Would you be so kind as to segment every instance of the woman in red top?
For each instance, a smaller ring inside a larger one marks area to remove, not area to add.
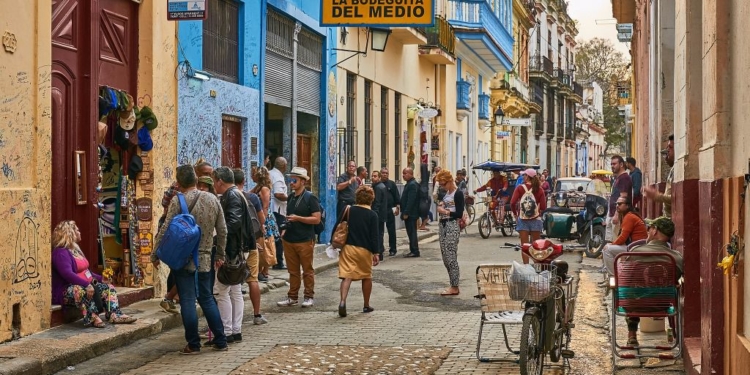
[[[616,200],[616,207],[619,217],[621,225],[621,230],[619,236],[611,243],[614,245],[625,245],[640,240],[645,240],[648,235],[648,230],[643,219],[638,214],[633,211],[632,205],[627,198],[621,197]]]
[[[532,241],[540,239],[543,226],[541,217],[541,213],[546,209],[546,198],[536,171],[533,169],[528,169],[523,172],[524,179],[524,183],[516,187],[511,200],[511,207],[518,218],[516,227],[522,244],[529,243],[529,235]],[[524,264],[528,264],[528,256],[522,254]],[[525,195],[529,191],[533,197]]]

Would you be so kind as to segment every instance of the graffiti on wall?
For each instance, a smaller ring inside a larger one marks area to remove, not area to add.
[[[15,269],[13,283],[18,283],[33,279],[39,278],[39,272],[37,267],[38,251],[38,228],[35,222],[30,216],[26,215],[21,221],[18,227],[15,246],[15,262],[14,260]]]
[[[222,138],[222,115],[229,115],[244,119],[243,140],[244,149],[242,155],[248,155],[256,160],[263,155],[249,155],[250,137],[260,137],[259,130],[260,119],[258,106],[260,98],[258,90],[216,79],[204,82],[184,78],[178,82],[178,109],[178,143],[177,156],[179,164],[193,163],[201,157],[213,165],[221,165]],[[245,167],[246,171],[249,175],[249,159],[245,158],[248,163]]]

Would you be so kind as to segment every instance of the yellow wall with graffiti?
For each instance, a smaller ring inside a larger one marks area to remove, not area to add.
[[[0,12],[0,31],[2,38],[0,49],[0,192],[0,284],[0,342],[7,341],[15,335],[27,335],[49,326],[50,292],[50,178],[51,84],[51,32],[51,4],[49,0],[27,1],[0,0],[0,9],[14,9],[14,12]],[[22,324],[17,322],[23,316]],[[14,314],[17,320],[14,325]]]

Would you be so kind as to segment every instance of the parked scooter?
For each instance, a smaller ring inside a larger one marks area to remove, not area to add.
[[[578,214],[569,207],[567,192],[557,192],[552,200],[553,206],[544,211],[544,237],[558,239],[562,241],[577,240],[579,244],[585,245],[584,251],[588,257],[598,257],[605,239],[606,229],[607,199],[597,194],[587,193],[585,199],[584,207]],[[580,192],[584,190],[579,187]],[[572,227],[575,222],[575,228]]]

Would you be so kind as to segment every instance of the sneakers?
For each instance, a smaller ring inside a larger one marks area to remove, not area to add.
[[[178,313],[175,302],[172,300],[164,299],[160,302],[159,306],[166,312],[176,314]]]
[[[260,273],[258,275],[258,281],[261,282],[267,282],[268,280],[268,279],[264,274]]]
[[[240,333],[235,334],[231,335],[231,336],[233,340],[231,341],[235,343],[237,342],[241,342],[242,340],[242,334]]]
[[[256,325],[260,325],[267,324],[268,322],[266,318],[264,316],[260,315],[261,316],[254,316],[253,320],[253,324]]]
[[[298,304],[298,300],[292,300],[291,298],[287,298],[287,299],[277,302],[277,306],[282,307],[295,306]]]
[[[314,305],[314,301],[313,298],[308,298],[306,297],[301,305],[302,308],[311,307]]]

